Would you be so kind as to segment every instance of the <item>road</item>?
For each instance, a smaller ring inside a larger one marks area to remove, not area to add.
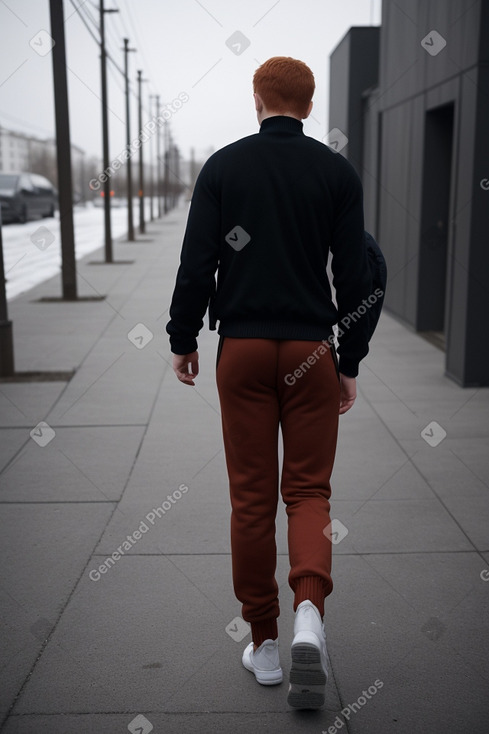
[[[3,246],[7,296],[9,300],[47,279],[60,272],[61,260],[61,245],[58,211],[54,217],[31,221],[24,224],[4,224],[3,229]],[[77,260],[104,245],[104,229],[103,208],[87,204],[87,207],[79,206],[74,209],[76,258]],[[114,240],[127,232],[127,206],[112,207],[112,235]],[[134,205],[134,220],[136,231],[139,221],[139,210]],[[149,221],[149,205],[146,216]]]

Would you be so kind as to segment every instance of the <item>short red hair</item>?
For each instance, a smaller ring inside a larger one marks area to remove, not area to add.
[[[261,65],[256,71],[253,78],[253,91],[259,95],[268,111],[279,113],[291,112],[302,119],[306,117],[309,105],[312,99],[315,88],[314,76],[311,70],[304,62],[288,57],[272,57]]]

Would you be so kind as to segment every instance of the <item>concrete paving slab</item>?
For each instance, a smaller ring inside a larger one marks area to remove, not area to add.
[[[29,438],[28,433],[24,428],[9,429],[5,428],[0,430],[0,496],[1,498],[2,484],[1,472],[6,466],[20,450],[23,445],[26,444]]]
[[[38,422],[44,419],[67,386],[67,382],[28,382],[26,383],[0,383],[0,427],[12,428],[17,426],[27,428],[29,432]]]
[[[49,444],[42,447],[29,437],[26,447],[11,466],[0,476],[0,501],[67,502],[119,500],[126,484],[143,436],[144,426],[80,426],[55,428],[55,435]],[[24,438],[30,434],[24,430]]]
[[[485,482],[487,470],[484,466],[484,453],[487,449],[484,441],[479,442],[478,446],[473,446],[467,451],[467,443],[463,451],[464,442],[458,440],[454,442],[447,438],[444,442],[435,448],[424,447],[413,456],[412,461],[419,471],[426,479],[437,495],[444,500],[448,498],[479,497],[487,493],[487,482]]]
[[[106,529],[97,549],[97,553],[110,554],[122,543],[128,534],[132,535],[143,523],[147,528],[138,544],[137,553],[220,553],[229,551],[229,531],[230,505],[229,494],[222,466],[219,470],[223,480],[216,483],[216,472],[212,461],[197,479],[168,485],[159,474],[151,488],[140,486],[138,496],[138,484],[131,481],[131,486]]]
[[[46,420],[50,425],[102,425],[141,424],[147,422],[157,389],[166,365],[157,355],[150,359],[146,358],[144,362],[131,352],[133,346],[126,340],[128,344],[119,348],[116,354],[107,352],[102,342],[99,348],[103,353],[103,357],[99,357],[98,350],[88,358],[82,369],[78,371],[54,409],[47,415]]]
[[[45,617],[38,617],[36,621],[31,610],[19,604],[13,597],[7,589],[0,589],[0,605],[2,612],[0,623],[0,640],[1,654],[0,677],[0,722],[5,717],[13,702],[17,693],[21,688],[39,653],[45,637],[51,631],[53,622]]]
[[[114,312],[102,302],[76,302],[40,303],[36,301],[42,294],[36,290],[29,292],[28,296],[22,296],[9,303],[9,315],[13,322],[15,363],[17,371],[30,371],[35,370],[44,371],[71,370],[77,367],[103,331]]]
[[[473,439],[464,441],[447,438],[440,446],[432,450],[437,454],[422,450],[412,459],[421,472],[425,476],[436,494],[457,520],[460,526],[478,550],[486,550],[489,546],[489,497],[487,480],[488,471],[484,457],[486,453],[486,441]]]
[[[437,499],[397,500],[368,500],[362,503],[333,498],[331,518],[336,517],[348,528],[348,534],[338,542],[335,549],[337,553],[420,552],[459,550],[474,550],[474,547],[465,534],[446,509]]]
[[[369,497],[369,499],[382,500],[386,499],[391,500],[420,499],[433,499],[434,495],[432,489],[426,481],[421,475],[410,459],[406,457],[405,461],[397,471]]]
[[[370,556],[369,561],[387,582],[408,600],[416,610],[421,632],[431,642],[441,641],[447,648],[448,656],[454,649],[480,677],[479,690],[483,694],[483,682],[489,678],[489,662],[487,656],[489,645],[489,631],[486,621],[489,616],[489,592],[480,574],[483,565],[478,553],[445,554],[384,556]]]
[[[486,696],[487,666],[484,674],[472,664],[472,651],[477,652],[476,645],[484,647],[484,641],[476,643],[464,629],[464,614],[456,615],[456,609],[465,603],[473,605],[472,617],[466,620],[469,629],[480,629],[484,612],[473,595],[481,590],[470,591],[478,561],[476,554],[454,554],[406,555],[377,555],[358,557],[337,557],[335,565],[335,590],[327,602],[329,651],[345,710],[350,703],[348,730],[357,733],[382,731],[422,732],[466,731],[483,732],[487,721],[488,701]],[[360,696],[378,680],[384,684],[369,698]],[[452,615],[440,616],[445,614],[447,598]],[[479,612],[478,628],[474,623]],[[456,642],[461,637],[459,650]]]
[[[98,734],[102,731],[106,734],[119,734],[128,730],[128,725],[138,716],[144,716],[149,723],[145,725],[146,731],[161,732],[168,734],[200,734],[210,732],[214,734],[244,734],[277,731],[294,734],[320,734],[333,724],[337,714],[333,712],[301,711],[257,713],[253,710],[243,713],[222,713],[210,711],[198,712],[191,714],[148,712],[142,714],[139,710],[120,714],[105,713],[99,714],[55,715],[46,716],[38,715],[11,716],[4,730],[5,734],[49,734]],[[154,729],[149,729],[150,724]]]
[[[15,707],[15,713],[78,713],[131,710],[247,712],[261,710],[283,711],[286,704],[286,685],[269,688],[259,686],[252,675],[241,666],[241,654],[249,639],[241,639],[239,644],[224,631],[241,609],[232,602],[229,589],[230,557],[211,556],[206,559],[221,592],[212,598],[192,581],[189,556],[182,564],[181,558],[124,556],[97,581],[91,580],[85,573],[76,595],[66,609]],[[335,708],[340,704],[331,686],[328,699]],[[197,561],[199,568],[203,560],[201,556]]]
[[[247,637],[236,643],[224,629],[241,612],[232,590],[229,548],[229,500],[215,378],[216,334],[204,329],[199,344],[201,370],[195,389],[180,385],[173,374],[165,330],[186,212],[184,207],[150,226],[152,243],[117,244],[118,256],[137,261],[132,266],[80,266],[82,292],[107,292],[107,301],[83,304],[34,304],[30,300],[60,288],[54,279],[14,301],[21,369],[78,369],[63,395],[29,397],[23,384],[18,391],[20,406],[35,406],[32,418],[52,419],[57,438],[43,449],[28,442],[29,451],[14,462],[7,497],[29,499],[37,494],[37,504],[3,504],[11,575],[0,593],[7,619],[7,683],[0,713],[9,707],[38,656],[42,652],[3,732],[124,732],[135,716],[146,715],[155,731],[259,731],[324,732],[329,728],[361,734],[391,732],[482,732],[486,729],[487,634],[486,629],[489,568],[487,533],[489,390],[463,390],[443,376],[443,353],[384,313],[358,380],[359,397],[353,411],[342,418],[337,463],[333,478],[332,515],[344,523],[349,533],[333,548],[334,591],[326,603],[326,623],[332,670],[325,711],[299,713],[286,709],[286,683],[274,689],[261,688],[239,662]],[[282,663],[287,669],[293,620],[284,508],[280,502],[277,523],[281,615],[279,622]],[[106,558],[172,493],[164,512],[117,560]],[[150,329],[154,338],[140,349],[128,340],[128,331],[140,321]],[[420,434],[431,420],[438,421],[448,435],[434,448]],[[95,497],[94,483],[119,502],[108,525],[113,503],[84,502]],[[11,405],[9,417],[20,431],[31,425]],[[9,428],[6,457],[20,444]],[[89,573],[109,563],[110,569],[95,582]],[[174,494],[182,483],[190,489],[180,497]],[[74,508],[87,508],[83,518]]]
[[[45,638],[52,629],[91,553],[113,508],[111,504],[3,504],[0,517],[0,552],[2,559],[0,586],[6,607],[2,605],[9,627],[2,641],[3,650],[0,677],[0,688],[3,692],[1,703],[3,711],[7,710],[27,676]]]
[[[332,481],[336,497],[351,500],[363,500],[372,496],[387,482],[398,473],[407,461],[405,453],[381,423],[369,411],[369,415],[357,416],[351,415],[349,420],[341,420],[340,425],[338,443]]]

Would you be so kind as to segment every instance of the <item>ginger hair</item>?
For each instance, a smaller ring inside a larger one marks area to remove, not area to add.
[[[302,119],[307,116],[308,108],[313,96],[315,88],[314,76],[311,70],[304,62],[288,57],[277,56],[269,59],[260,66],[256,71],[253,78],[253,91],[258,94],[267,110],[277,113],[291,113]]]

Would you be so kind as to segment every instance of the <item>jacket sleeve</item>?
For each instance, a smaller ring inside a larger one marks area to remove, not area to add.
[[[350,164],[343,160],[342,182],[337,193],[334,224],[331,249],[332,259],[333,284],[335,289],[338,312],[338,339],[339,371],[346,376],[354,377],[358,375],[360,361],[368,354],[368,320],[365,315],[368,311],[368,298],[371,293],[371,277],[364,239],[363,194],[360,179]]]
[[[216,188],[212,183],[211,167],[208,160],[201,171],[195,185],[182,247],[179,267],[170,307],[170,320],[165,328],[170,337],[171,351],[175,354],[189,354],[197,349],[197,337],[203,325],[203,319],[211,297],[215,289],[215,275],[219,262],[220,206],[219,198]]]

